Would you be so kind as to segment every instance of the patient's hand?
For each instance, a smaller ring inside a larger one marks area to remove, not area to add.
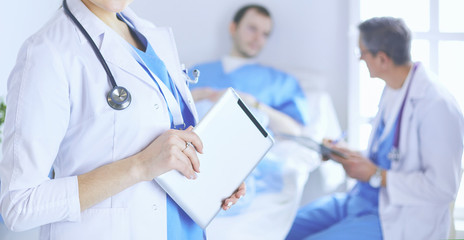
[[[216,102],[222,94],[225,91],[219,91],[208,87],[205,87],[201,88],[197,88],[192,90],[191,92],[193,97],[195,101],[198,101],[207,99],[213,102]]]
[[[234,193],[228,198],[223,201],[223,205],[222,206],[223,210],[228,210],[234,204],[243,196],[245,195],[246,191],[246,187],[245,183],[242,183]]]
[[[241,92],[237,92],[242,100],[243,100],[246,105],[250,107],[254,107],[257,106],[258,103],[256,98],[252,95],[247,93]]]
[[[207,87],[203,87],[201,88],[197,88],[192,90],[191,92],[193,97],[195,101],[205,100],[205,99],[209,100],[213,102],[217,102],[220,97],[225,93],[225,90],[216,90],[212,88]],[[247,93],[237,91],[237,92],[240,97],[245,103],[245,104],[249,106],[252,106],[256,105],[257,101],[255,97]]]

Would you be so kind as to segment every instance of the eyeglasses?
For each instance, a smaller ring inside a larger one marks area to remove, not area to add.
[[[354,51],[355,56],[359,59],[360,59],[367,54],[370,53],[369,50],[365,49],[361,51],[359,48],[356,48]]]

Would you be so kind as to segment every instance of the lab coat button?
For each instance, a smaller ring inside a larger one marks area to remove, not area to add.
[[[159,105],[157,104],[154,105],[155,109],[159,109]]]
[[[157,205],[155,204],[153,204],[152,207],[154,211],[157,211],[158,209]]]

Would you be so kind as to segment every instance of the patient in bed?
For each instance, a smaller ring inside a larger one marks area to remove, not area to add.
[[[198,84],[191,85],[193,95],[200,119],[228,87],[234,88],[258,120],[274,135],[281,133],[296,135],[301,135],[308,119],[308,107],[306,98],[297,80],[288,74],[273,68],[256,63],[255,58],[265,44],[272,30],[272,21],[268,9],[258,5],[248,5],[241,8],[235,15],[229,28],[233,43],[233,47],[228,55],[217,61],[202,64],[192,67],[201,71],[201,78]],[[261,239],[283,239],[290,227],[291,222],[299,205],[300,195],[310,170],[316,166],[319,159],[309,150],[292,142],[276,140],[275,145],[245,181],[247,188],[247,194],[231,209],[227,211],[222,211],[206,230],[209,239],[256,239],[257,235]]]

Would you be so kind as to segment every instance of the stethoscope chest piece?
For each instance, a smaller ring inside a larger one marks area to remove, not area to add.
[[[130,105],[131,101],[131,96],[129,92],[126,88],[119,86],[115,86],[107,95],[107,101],[110,107],[116,110],[122,110],[126,108]]]
[[[389,153],[388,152],[387,158],[391,161],[395,162],[399,161],[400,157],[400,154],[398,148],[394,147],[393,147]]]

